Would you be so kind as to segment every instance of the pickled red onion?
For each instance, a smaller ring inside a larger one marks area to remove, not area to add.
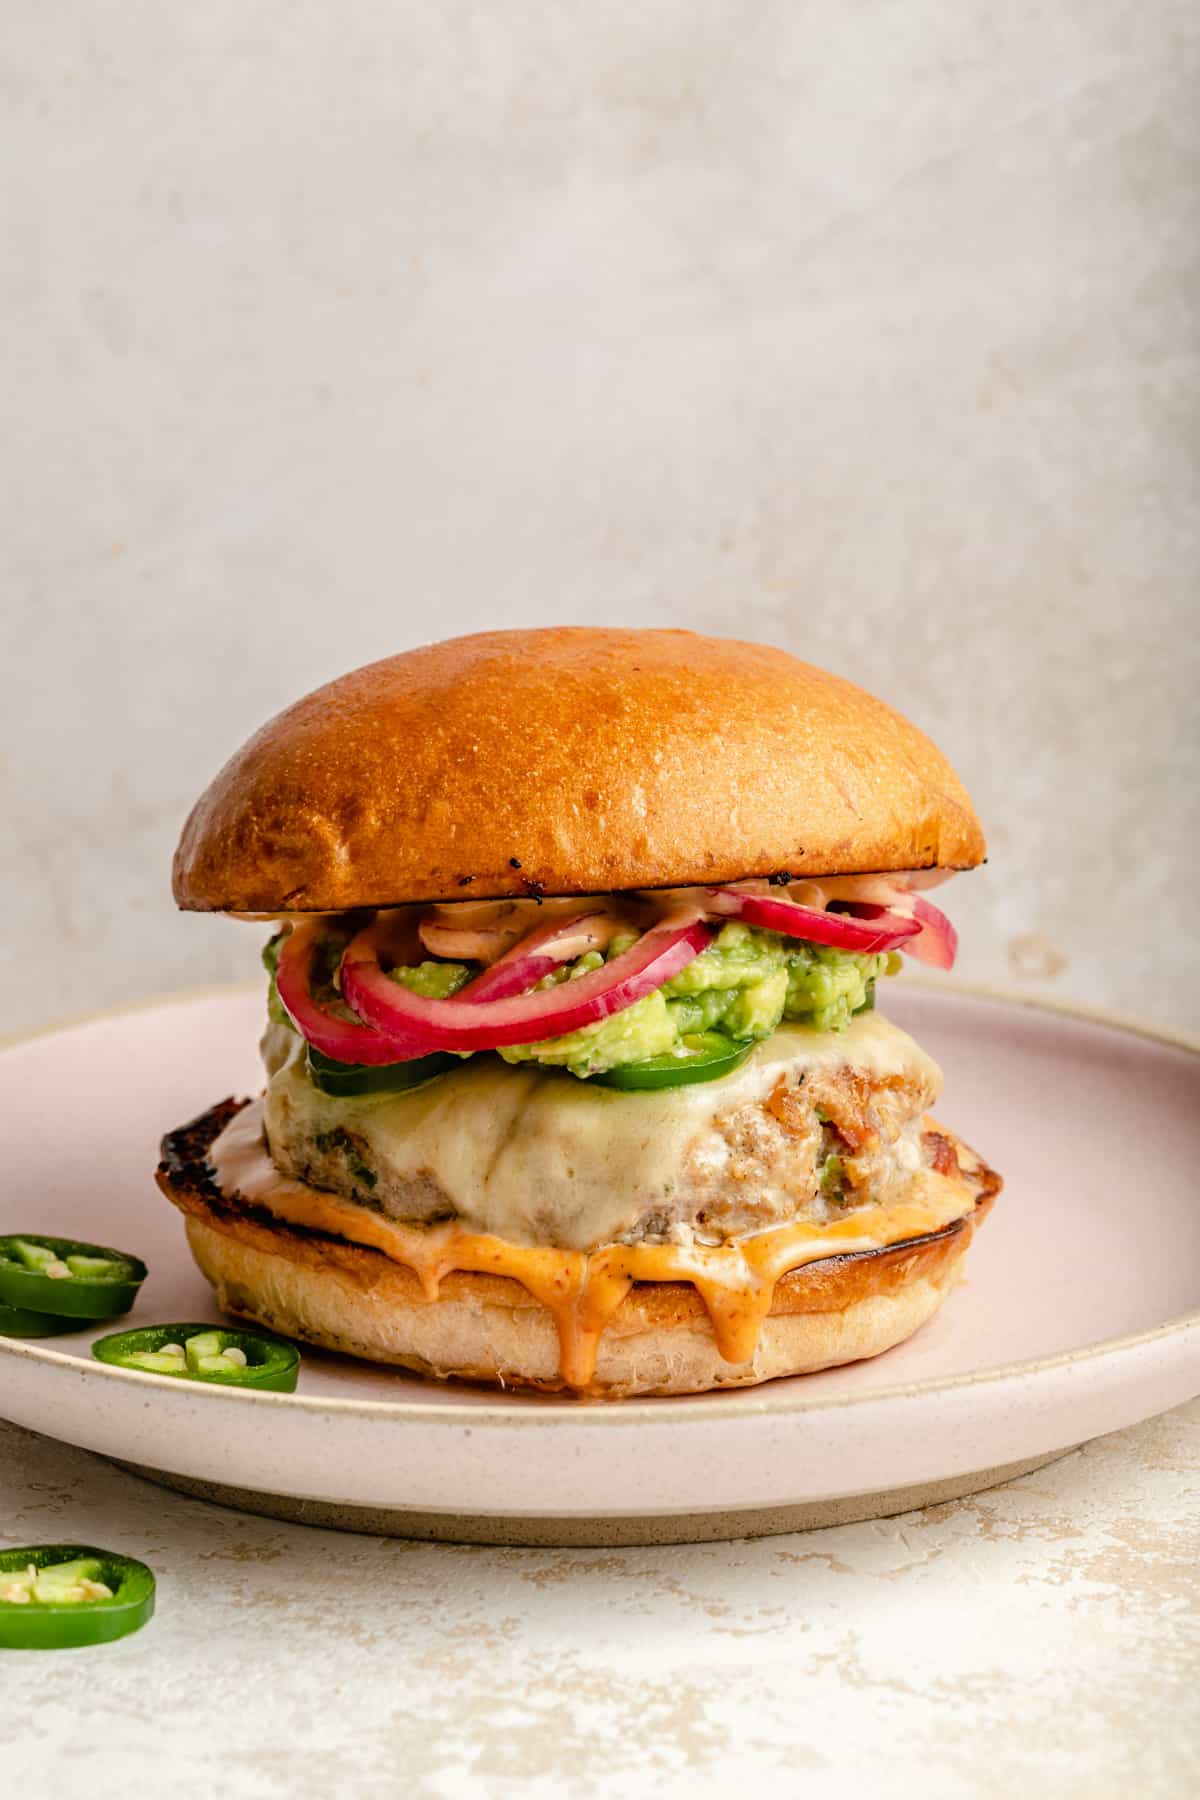
[[[325,1054],[339,1061],[376,1065],[409,1060],[437,1049],[470,1051],[558,1036],[621,1011],[668,981],[706,948],[720,919],[733,918],[798,939],[864,953],[899,949],[942,969],[953,966],[958,938],[948,918],[912,889],[922,877],[899,873],[836,878],[801,884],[810,906],[765,891],[760,881],[712,889],[661,891],[653,899],[671,910],[610,964],[551,989],[531,992],[542,977],[594,949],[605,949],[630,924],[610,901],[595,902],[522,935],[495,917],[473,921],[507,945],[482,974],[447,1001],[426,998],[390,979],[379,962],[384,943],[396,958],[395,915],[381,914],[352,940],[343,955],[340,978],[345,1002],[360,1018],[347,1020],[321,1006],[311,993],[316,951],[329,922],[315,919],[294,925],[280,952],[276,978],[280,998],[302,1036]],[[448,918],[432,921],[438,941],[455,930]],[[399,951],[402,963],[415,948],[415,940]]]
[[[911,902],[913,914],[920,927],[920,933],[900,946],[905,952],[930,965],[944,969],[953,968],[957,951],[957,933],[951,921],[936,907],[919,895],[912,895]]]
[[[915,890],[917,884],[928,885],[927,872],[857,878],[841,878],[829,885],[835,889],[828,904],[845,910],[857,918],[875,918],[883,908],[916,924],[919,929],[896,946],[906,954],[933,966],[948,969],[953,968],[957,951],[957,932],[947,916]],[[860,899],[852,897],[856,879],[860,879],[866,897]]]
[[[550,922],[523,937],[487,970],[454,996],[460,1002],[480,1003],[490,1002],[529,991],[538,981],[564,964],[575,960],[593,950],[604,950],[625,927],[615,915],[605,910],[597,910]]]
[[[915,936],[921,927],[913,920],[878,905],[853,902],[856,916],[823,911],[797,904],[789,900],[729,887],[708,891],[707,904],[712,913],[743,919],[746,923],[812,942],[862,953],[880,952],[903,946],[905,940]]]
[[[692,913],[665,918],[608,965],[552,989],[494,999],[479,1006],[464,1004],[467,990],[449,1001],[423,997],[390,980],[380,964],[377,937],[370,926],[351,941],[341,961],[342,993],[356,1012],[381,1030],[394,1045],[402,1041],[408,1046],[391,1060],[403,1060],[436,1050],[475,1051],[534,1041],[563,1034],[617,1013],[661,986],[690,963],[711,941],[712,927]]]
[[[328,922],[319,918],[292,928],[281,948],[276,969],[276,986],[281,1001],[300,1034],[325,1055],[346,1063],[379,1065],[408,1059],[413,1054],[370,1026],[342,1019],[321,1007],[313,997],[311,987],[315,955]]]

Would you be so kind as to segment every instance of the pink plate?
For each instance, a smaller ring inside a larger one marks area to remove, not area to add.
[[[884,1512],[976,1487],[1184,1401],[1200,1391],[1200,1053],[1150,1031],[943,986],[923,988],[910,978],[889,988],[886,1009],[942,1063],[948,1082],[938,1113],[1005,1175],[1006,1189],[970,1254],[967,1278],[937,1318],[910,1342],[871,1362],[743,1392],[608,1404],[508,1395],[439,1384],[306,1351],[295,1397],[205,1389],[99,1365],[88,1356],[93,1330],[40,1341],[0,1340],[0,1413],[18,1423],[131,1464],[194,1491],[295,1518],[410,1534],[517,1541],[631,1541],[733,1535]],[[255,1090],[262,990],[230,990],[91,1019],[4,1050],[0,1231],[40,1230],[112,1244],[144,1256],[152,1271],[128,1324],[216,1317],[208,1288],[191,1265],[178,1218],[151,1181],[160,1134],[228,1094]]]

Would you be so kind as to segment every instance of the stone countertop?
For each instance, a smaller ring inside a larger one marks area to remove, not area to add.
[[[1191,1796],[1200,1748],[1200,1401],[1094,1443],[1004,1488],[886,1520],[731,1544],[628,1550],[508,1550],[342,1535],[246,1516],[160,1490],[85,1453],[0,1423],[0,1515],[7,1544],[85,1540],[146,1557],[158,1575],[158,1616],[143,1633],[112,1646],[61,1654],[0,1652],[7,1791],[26,1800],[122,1800],[148,1778],[167,1780],[174,1800],[325,1800],[329,1794],[446,1796],[689,1795],[741,1784],[757,1794],[975,1796]]]

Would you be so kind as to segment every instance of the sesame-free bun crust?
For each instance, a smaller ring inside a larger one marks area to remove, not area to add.
[[[416,649],[345,675],[288,708],[264,726],[222,769],[187,819],[174,862],[174,894],[182,909],[237,912],[332,911],[364,906],[716,883],[784,871],[797,875],[975,866],[986,850],[970,800],[944,757],[915,726],[859,688],[776,649],[683,632],[557,628],[480,634]]]
[[[204,1160],[206,1148],[238,1106],[228,1101],[165,1139],[157,1179],[163,1192],[184,1215],[189,1246],[222,1310],[287,1336],[352,1356],[429,1375],[556,1392],[568,1389],[560,1370],[560,1343],[552,1315],[520,1282],[504,1276],[455,1271],[444,1276],[432,1301],[411,1269],[372,1248],[285,1224],[220,1193]],[[732,1365],[721,1358],[703,1301],[688,1282],[637,1282],[601,1335],[590,1395],[604,1398],[695,1393],[810,1372],[877,1355],[908,1338],[935,1313],[958,1279],[963,1257],[1001,1182],[959,1144],[977,1196],[973,1209],[937,1233],[882,1249],[832,1256],[787,1273],[779,1281],[752,1360]]]

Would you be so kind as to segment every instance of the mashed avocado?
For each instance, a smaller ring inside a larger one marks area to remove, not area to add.
[[[426,998],[443,999],[452,997],[471,977],[475,970],[466,964],[450,962],[424,961],[418,965],[396,968],[390,971],[391,978],[416,994]]]
[[[740,1041],[767,1039],[784,1019],[804,1023],[822,1031],[843,1031],[854,1014],[870,1003],[873,984],[879,975],[896,973],[901,961],[895,954],[866,955],[810,944],[731,920],[721,928],[711,945],[663,987],[611,1017],[557,1038],[501,1048],[498,1053],[506,1062],[562,1066],[580,1078],[678,1051],[685,1036],[714,1030]],[[440,999],[456,993],[477,970],[465,963],[426,961],[413,967],[392,970],[390,976],[416,993]],[[543,988],[581,977],[607,960],[595,951],[541,981]],[[272,976],[268,1007],[273,1022],[290,1024],[279,1001],[273,975],[279,939],[272,939],[264,951],[264,961]],[[608,960],[621,953],[632,940],[619,938],[608,948]]]
[[[868,1004],[873,980],[900,967],[895,955],[866,955],[813,945],[733,921],[724,925],[708,949],[659,990],[612,1017],[556,1039],[503,1048],[497,1053],[510,1063],[533,1062],[560,1065],[581,1077],[678,1050],[684,1036],[713,1029],[737,1040],[768,1038],[784,1018],[799,1021],[824,1031],[845,1029],[854,1013]],[[557,978],[570,979],[599,965],[601,959],[594,951]],[[610,957],[626,946],[619,939],[609,950]]]

